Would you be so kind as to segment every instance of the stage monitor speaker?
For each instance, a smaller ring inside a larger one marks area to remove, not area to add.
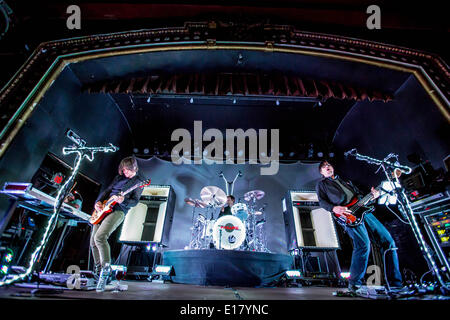
[[[283,208],[287,246],[288,251],[299,248],[323,250],[331,250],[340,249],[340,246],[333,217],[330,212],[319,207],[318,197],[314,191],[297,191],[289,190],[287,195],[283,200]]]
[[[175,203],[175,194],[171,186],[153,185],[144,187],[139,203],[128,212],[123,223],[120,236],[119,241],[123,243],[133,244],[144,243],[159,243],[165,246],[168,246],[171,225],[173,218],[173,214]]]

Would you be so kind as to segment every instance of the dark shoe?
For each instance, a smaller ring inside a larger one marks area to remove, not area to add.
[[[411,290],[409,287],[405,286],[403,287],[390,287],[390,291],[393,293],[398,294],[409,294],[414,292],[414,290]]]
[[[360,285],[349,284],[348,287],[348,291],[352,293],[355,293],[356,295],[356,291],[360,288]]]

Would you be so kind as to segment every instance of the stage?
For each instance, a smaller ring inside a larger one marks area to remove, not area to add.
[[[175,275],[171,277],[174,283],[205,285],[232,286],[241,286],[245,287],[270,285],[268,284],[281,278],[286,270],[292,268],[293,260],[290,255],[284,254],[231,250],[202,249],[204,250],[177,250],[167,251],[163,253],[163,265],[173,265]]]

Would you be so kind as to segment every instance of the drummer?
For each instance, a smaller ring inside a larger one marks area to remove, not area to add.
[[[221,210],[220,210],[218,218],[219,218],[226,215],[232,215],[231,208],[235,203],[235,197],[232,195],[228,195],[226,205],[222,206]]]

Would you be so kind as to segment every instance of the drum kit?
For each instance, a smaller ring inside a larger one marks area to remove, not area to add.
[[[258,190],[253,190],[244,194],[245,203],[241,202],[234,204],[231,208],[232,215],[224,215],[214,220],[214,213],[221,210],[227,201],[227,195],[223,190],[215,186],[207,186],[201,189],[200,195],[200,199],[185,198],[185,203],[193,207],[192,216],[191,239],[189,246],[190,249],[208,249],[212,248],[228,250],[232,250],[236,249],[263,252],[269,252],[266,246],[266,241],[264,229],[266,220],[264,211],[265,206],[258,208],[257,201],[262,199],[265,195],[264,191]],[[202,210],[196,214],[196,210]]]

